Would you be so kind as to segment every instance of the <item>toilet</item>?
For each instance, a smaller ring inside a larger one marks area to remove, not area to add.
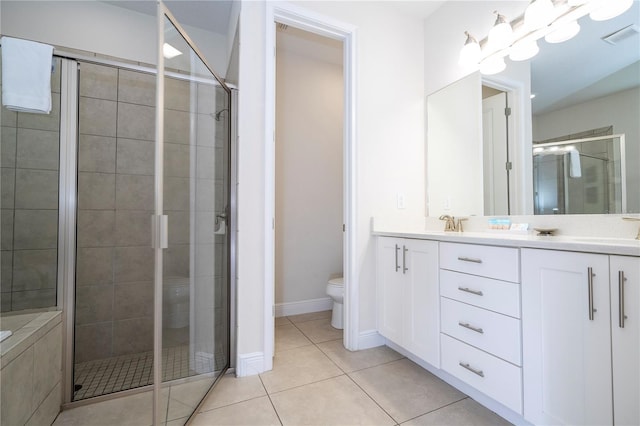
[[[332,298],[333,302],[331,325],[337,329],[343,329],[343,311],[344,289],[344,281],[343,277],[340,277],[329,280],[327,286],[327,295]]]
[[[164,277],[163,282],[164,291],[163,298],[163,327],[173,329],[183,328],[189,325],[189,310],[190,306],[189,291],[190,282],[188,277]]]

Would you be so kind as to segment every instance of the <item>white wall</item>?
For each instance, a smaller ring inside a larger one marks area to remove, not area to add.
[[[640,168],[638,164],[640,157],[640,123],[638,119],[640,115],[640,87],[631,89],[558,110],[533,117],[533,140],[545,140],[551,138],[612,125],[615,134],[625,133],[626,137],[627,207],[629,212],[640,213],[640,192],[637,185],[640,181]]]
[[[326,298],[326,284],[329,277],[342,276],[343,266],[342,228],[343,194],[342,158],[343,142],[343,88],[342,43],[307,33],[301,35],[293,29],[277,32],[276,89],[276,232],[275,303],[279,304]],[[312,54],[325,49],[333,50],[327,55]]]
[[[424,215],[424,119],[423,24],[419,17],[402,15],[392,2],[305,2],[296,5],[357,27],[357,77],[356,122],[357,176],[356,189],[357,265],[360,278],[360,331],[375,330],[375,241],[370,234],[370,217],[397,214],[401,219]],[[264,147],[267,142],[261,132],[264,127],[264,57],[265,3],[244,1],[241,14],[240,31],[239,168],[239,214],[238,351],[240,355],[262,351],[264,347],[262,328],[265,308],[259,304],[264,300],[264,234],[269,224],[265,221],[264,178]],[[396,195],[403,191],[406,201],[406,209],[396,210]]]
[[[148,64],[156,64],[156,17],[93,0],[85,1],[4,1],[0,2],[2,34],[50,44],[62,47],[77,49]],[[188,26],[183,26],[216,71],[222,75],[226,72],[228,58],[226,36]]]

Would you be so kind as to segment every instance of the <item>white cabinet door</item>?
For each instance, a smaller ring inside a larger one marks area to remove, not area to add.
[[[611,305],[612,309],[611,321],[612,341],[613,369],[614,421],[616,425],[640,425],[640,258],[634,257],[610,256]]]
[[[405,263],[406,291],[404,297],[405,304],[404,329],[404,340],[406,349],[437,368],[440,364],[439,333],[439,294],[438,273],[439,269],[438,254],[438,241],[405,240],[404,244],[405,254]]]
[[[404,277],[402,267],[402,258],[403,240],[397,238],[379,237],[377,249],[377,312],[378,332],[386,338],[402,346],[403,307],[404,291]]]
[[[613,423],[611,373],[609,273],[609,256],[548,250],[522,249],[522,315],[523,339],[524,418],[535,424],[605,425]]]

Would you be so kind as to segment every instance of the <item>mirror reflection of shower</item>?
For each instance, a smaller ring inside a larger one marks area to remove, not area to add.
[[[533,153],[534,195],[534,211],[535,215],[556,214],[595,214],[626,213],[626,194],[624,144],[624,135],[607,135],[582,139],[566,140],[534,144]]]

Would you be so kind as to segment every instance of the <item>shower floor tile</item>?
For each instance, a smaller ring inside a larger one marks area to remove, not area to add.
[[[74,394],[74,401],[153,384],[153,351],[125,355],[75,364],[75,385],[77,389]],[[225,355],[221,352],[216,354],[215,359],[200,357],[196,357],[190,364],[189,345],[182,345],[163,349],[162,362],[163,367],[162,376],[164,382],[219,370],[226,364]]]

